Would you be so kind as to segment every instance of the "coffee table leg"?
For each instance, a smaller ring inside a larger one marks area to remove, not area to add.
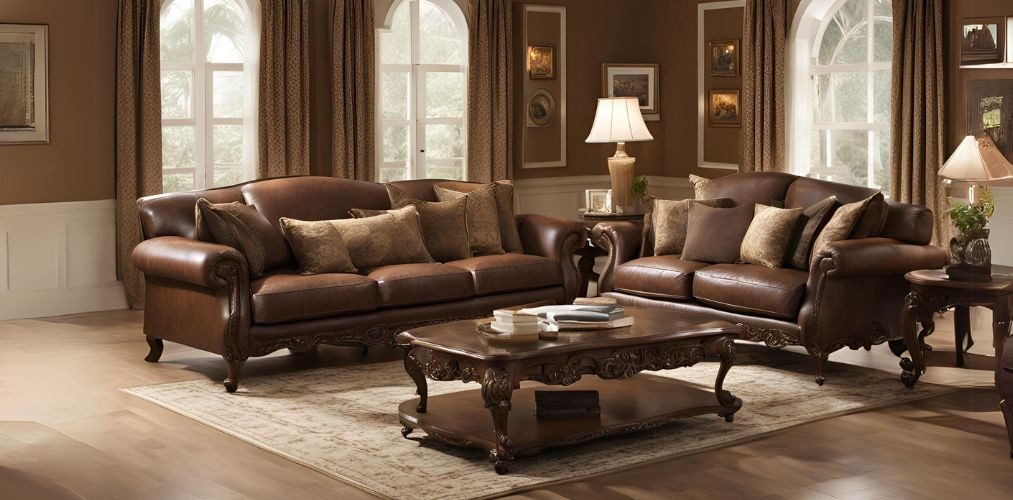
[[[427,380],[422,365],[418,360],[413,349],[406,354],[404,363],[406,371],[415,383],[417,387],[417,394],[421,397],[416,410],[420,413],[425,413],[427,409],[428,391]]]
[[[715,394],[720,405],[726,409],[719,414],[728,422],[732,422],[734,418],[734,413],[738,411],[742,405],[742,400],[734,396],[729,391],[723,390],[723,383],[725,378],[735,361],[735,345],[733,339],[727,338],[717,340],[708,346],[710,351],[714,354],[718,355],[720,359],[720,365],[715,384]]]
[[[956,367],[964,367],[965,361],[964,354],[973,344],[973,340],[970,329],[970,313],[969,306],[965,305],[959,305],[954,308],[954,323],[956,350]],[[967,342],[965,346],[965,338]]]
[[[921,339],[915,328],[915,322],[919,315],[919,307],[922,302],[922,297],[917,293],[913,291],[906,296],[904,306],[901,313],[901,328],[910,358],[902,358],[899,365],[902,369],[901,380],[908,388],[913,388],[919,377],[925,370]]]
[[[493,464],[497,473],[502,474],[507,473],[510,465],[514,460],[512,449],[512,442],[507,434],[508,417],[511,407],[511,400],[513,388],[513,383],[509,375],[509,371],[503,368],[488,368],[482,378],[482,394],[485,404],[492,416],[496,440],[496,449],[490,451],[490,460]]]

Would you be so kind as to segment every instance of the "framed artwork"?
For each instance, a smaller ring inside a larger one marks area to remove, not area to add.
[[[636,97],[640,104],[640,108],[645,120],[650,121],[656,121],[660,119],[660,91],[659,82],[660,68],[658,64],[626,64],[604,63],[602,67],[602,97]]]
[[[550,46],[528,45],[528,75],[530,79],[547,79],[551,80],[556,78],[555,67],[555,56],[554,47]]]
[[[587,211],[593,213],[611,213],[611,189],[587,189],[585,192],[585,199]]]
[[[545,89],[537,89],[532,94],[528,101],[527,108],[527,126],[534,128],[542,128],[551,126],[555,117],[555,100],[549,91]]]
[[[708,103],[708,125],[712,127],[741,127],[740,110],[740,90],[709,90]]]
[[[993,17],[991,18],[973,18],[961,20],[960,31],[960,65],[970,65],[1000,63],[1005,60],[1005,53],[1006,19],[1002,17]]]
[[[740,58],[738,49],[739,45],[739,40],[726,40],[722,41],[714,41],[708,42],[708,51],[710,56],[709,73],[710,76],[729,76],[734,77],[739,75]]]
[[[965,110],[965,134],[977,137],[985,135],[990,137],[1002,153],[1008,156],[1013,152],[1013,79],[992,79],[988,80],[974,80],[968,81],[965,90],[966,105]]]
[[[49,143],[48,105],[48,25],[0,24],[0,144]]]

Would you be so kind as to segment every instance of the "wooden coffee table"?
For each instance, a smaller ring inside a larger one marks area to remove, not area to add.
[[[410,330],[399,335],[398,342],[406,350],[405,369],[417,386],[418,397],[404,402],[398,408],[405,438],[417,427],[436,440],[459,446],[487,449],[496,471],[503,475],[517,456],[535,454],[547,448],[580,443],[602,437],[651,429],[681,418],[712,413],[731,421],[743,402],[721,388],[725,377],[735,360],[734,338],[742,332],[736,325],[663,310],[625,308],[636,319],[633,327],[568,335],[565,340],[541,341],[524,345],[490,344],[476,333],[476,321],[461,321]],[[533,387],[520,388],[522,380],[600,391],[601,416],[544,421],[535,417]],[[709,354],[721,358],[713,393],[660,377],[634,376],[642,371],[659,371],[694,365]],[[462,391],[428,398],[427,378],[443,381],[481,382],[481,391]],[[597,375],[597,379],[580,381],[584,375]]]

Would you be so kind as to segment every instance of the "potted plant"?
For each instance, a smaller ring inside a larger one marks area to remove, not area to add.
[[[640,176],[635,178],[631,189],[631,194],[635,204],[634,209],[636,213],[644,213],[644,205],[646,204],[648,195],[648,181],[646,176]]]
[[[971,203],[952,202],[948,213],[958,233],[950,242],[950,249],[953,263],[947,267],[947,274],[951,279],[966,281],[989,281],[991,276],[991,255],[988,239],[990,231],[989,222],[994,212],[994,199],[992,193],[986,188],[982,188],[977,200]]]

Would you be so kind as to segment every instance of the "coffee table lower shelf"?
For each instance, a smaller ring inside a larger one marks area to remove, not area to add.
[[[743,403],[736,397],[728,407],[720,405],[714,392],[697,388],[681,381],[645,374],[640,374],[625,380],[605,380],[590,376],[572,385],[568,389],[599,391],[601,416],[560,419],[538,419],[535,414],[534,390],[555,390],[537,383],[525,383],[513,393],[506,429],[514,456],[530,456],[549,448],[578,444],[600,438],[642,431],[658,427],[679,419],[712,413],[730,422]],[[484,407],[481,390],[475,389],[428,397],[427,412],[417,412],[418,397],[404,402],[399,407],[399,418],[404,428],[402,433],[406,438],[415,429],[420,429],[433,439],[456,446],[477,448],[489,451],[491,460],[496,461],[496,434],[489,410]],[[498,472],[506,472],[506,467],[497,467]]]

